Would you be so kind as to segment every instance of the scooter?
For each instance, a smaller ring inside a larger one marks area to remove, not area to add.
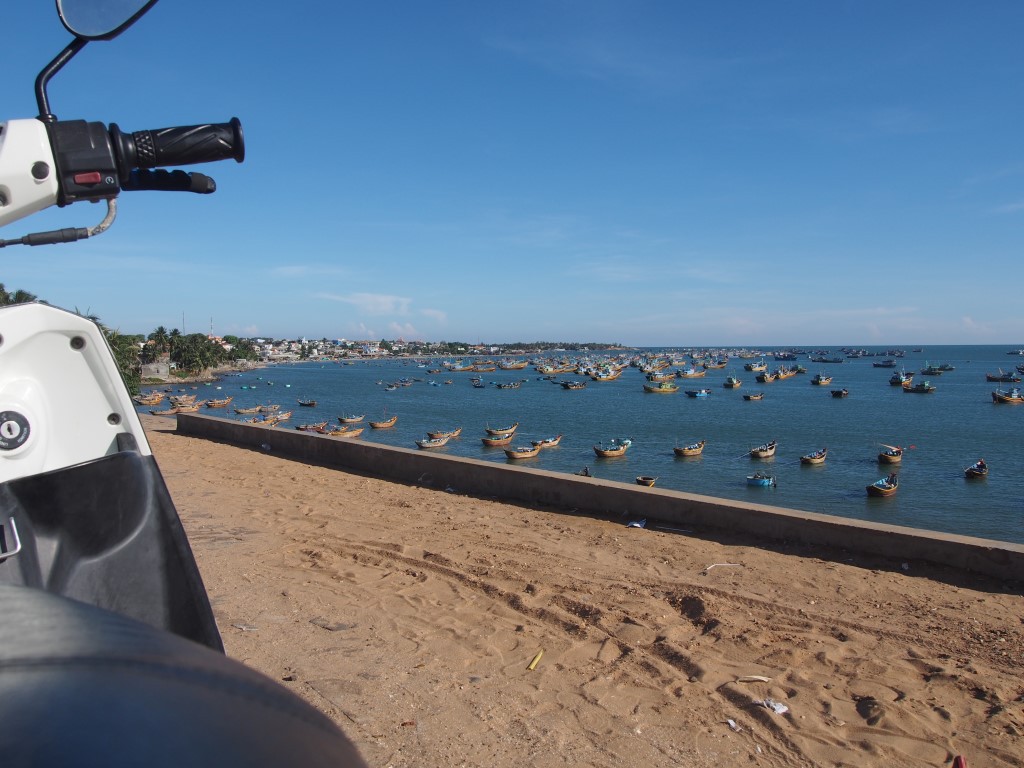
[[[103,331],[92,320],[41,302],[0,307],[0,754],[5,765],[301,765],[364,766],[356,749],[329,719],[278,684],[226,657],[209,601],[182,526]],[[59,119],[51,113],[46,85],[89,41],[112,40],[139,19],[157,0],[57,0],[57,14],[74,39],[36,78],[37,118],[0,122],[0,228],[50,207],[103,200],[107,213],[97,225],[32,233],[0,242],[0,248],[71,243],[106,232],[115,219],[121,191],[154,190],[211,194],[217,186],[208,175],[164,168],[245,157],[240,121],[125,133],[115,124]]]

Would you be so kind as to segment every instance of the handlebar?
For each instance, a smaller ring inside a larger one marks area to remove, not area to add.
[[[245,155],[244,141],[241,123],[238,118],[233,118],[227,123],[176,127],[138,131],[127,135],[115,124],[110,124],[110,134],[120,178],[124,184],[133,170],[211,162],[228,159],[241,163]]]

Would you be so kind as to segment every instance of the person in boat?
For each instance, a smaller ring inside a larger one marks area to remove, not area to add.
[[[980,459],[976,462],[975,467],[980,470],[984,470],[988,467],[987,466],[985,462],[984,459]]]
[[[897,476],[896,473],[891,473],[886,479],[886,484],[891,486],[895,484],[897,480]]]
[[[584,468],[576,473],[577,475],[585,477],[590,477],[591,475],[589,470],[589,466],[585,466]]]

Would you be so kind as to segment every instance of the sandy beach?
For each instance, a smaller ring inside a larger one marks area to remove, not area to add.
[[[273,455],[175,434],[173,419],[141,416],[198,561],[228,654],[287,686],[337,722],[372,766],[943,766],[962,754],[971,766],[1024,766],[1024,603],[1019,586],[930,566],[691,532],[628,528],[622,522],[511,504],[306,465]]]

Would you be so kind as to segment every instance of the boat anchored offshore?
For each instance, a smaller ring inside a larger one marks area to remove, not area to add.
[[[765,487],[772,486],[772,487],[776,486],[776,482],[775,477],[767,473],[760,471],[758,471],[753,474],[747,476],[746,480],[748,485]]]
[[[891,473],[886,477],[878,480],[866,487],[867,495],[884,497],[893,495],[896,491],[898,487],[898,475],[895,473]]]
[[[633,442],[629,439],[624,439],[616,438],[608,442],[595,445],[593,449],[598,457],[609,458],[622,456]]]

